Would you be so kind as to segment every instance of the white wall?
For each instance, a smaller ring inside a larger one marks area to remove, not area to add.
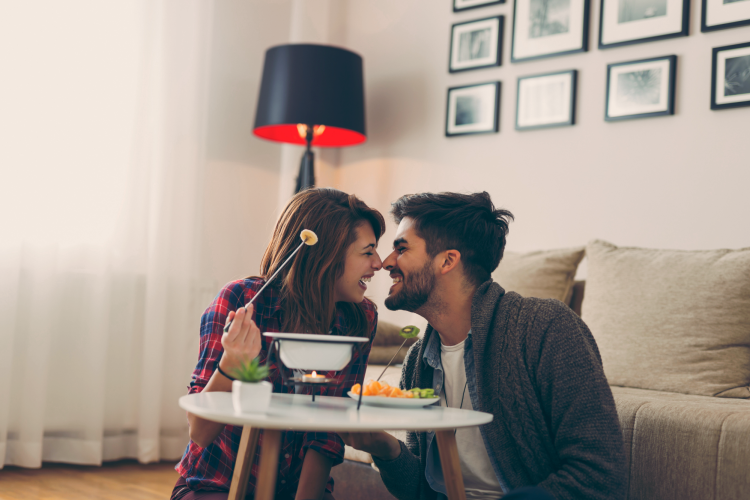
[[[590,52],[515,64],[509,63],[513,3],[453,14],[450,0],[351,0],[347,12],[346,47],[364,56],[368,137],[366,144],[341,150],[336,187],[356,193],[385,213],[391,202],[403,194],[427,191],[489,191],[497,205],[510,209],[517,217],[510,230],[508,249],[521,251],[581,245],[596,237],[621,245],[691,249],[750,246],[750,197],[746,192],[750,182],[750,108],[710,111],[711,47],[750,41],[750,26],[709,33],[700,33],[700,1],[693,0],[689,37],[603,50],[597,49],[599,0],[592,0]],[[675,116],[607,123],[604,119],[606,64],[672,54],[678,55]],[[579,70],[577,124],[572,127],[520,132],[514,131],[516,77],[567,69]],[[445,138],[444,133],[446,88],[494,80],[502,81],[499,134]],[[506,16],[502,67],[448,74],[449,34],[453,23],[500,14]],[[389,285],[386,275],[374,279],[371,293],[381,306]],[[411,318],[404,313],[392,313],[380,307],[381,317],[405,322]],[[381,255],[386,254],[395,231],[392,223],[381,245]]]
[[[279,144],[258,139],[252,134],[265,50],[272,45],[288,43],[292,11],[291,2],[268,0],[220,0],[215,6],[211,59],[212,63],[209,87],[208,155],[209,159],[204,208],[204,227],[207,235],[202,252],[203,275],[214,282],[206,292],[211,297],[228,281],[258,273],[260,262],[275,222],[282,148]]]

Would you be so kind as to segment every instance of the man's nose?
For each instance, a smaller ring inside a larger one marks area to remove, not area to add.
[[[395,267],[396,261],[396,254],[395,249],[386,259],[383,263],[383,268],[388,271],[390,271]]]

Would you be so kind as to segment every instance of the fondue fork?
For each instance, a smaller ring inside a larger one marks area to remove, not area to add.
[[[318,242],[318,237],[312,230],[304,229],[300,234],[302,242],[282,264],[266,282],[263,286],[251,299],[248,303],[244,305],[245,310],[258,298],[263,291],[273,280],[277,275],[295,255],[304,245],[312,246]],[[224,333],[228,332],[233,320],[224,327]]]
[[[399,348],[393,356],[379,376],[376,381],[380,380],[392,362],[406,343],[406,341],[417,336],[421,332],[418,328],[410,325],[401,329],[399,333],[404,339],[404,340]]]

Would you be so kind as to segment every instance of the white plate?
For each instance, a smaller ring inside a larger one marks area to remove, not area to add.
[[[271,338],[286,340],[324,342],[337,343],[356,343],[369,342],[368,338],[361,337],[343,336],[310,334],[266,332],[262,335]]]
[[[397,407],[406,408],[421,407],[436,403],[440,398],[436,398],[392,398],[381,396],[362,396],[362,403],[367,405],[389,407]],[[358,401],[359,399],[359,395],[349,391],[348,394],[351,398]]]

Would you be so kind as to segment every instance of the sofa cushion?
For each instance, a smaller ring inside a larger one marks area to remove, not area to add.
[[[492,274],[493,280],[499,284],[507,291],[514,291],[525,297],[548,298],[553,298],[568,304],[571,296],[574,279],[578,266],[584,256],[584,247],[539,251],[523,253],[506,252],[498,267]]]
[[[585,297],[582,307],[582,317],[592,331],[600,350],[605,373],[611,385],[710,396],[750,398],[750,260],[750,248],[737,250],[682,251],[619,247],[597,239],[587,246],[588,268]]]
[[[735,499],[746,498],[750,487],[750,476],[747,472],[747,465],[750,461],[750,400],[725,399],[630,388],[612,387],[625,443],[625,449],[629,472],[628,499],[647,499],[680,500],[692,498],[718,498]]]

